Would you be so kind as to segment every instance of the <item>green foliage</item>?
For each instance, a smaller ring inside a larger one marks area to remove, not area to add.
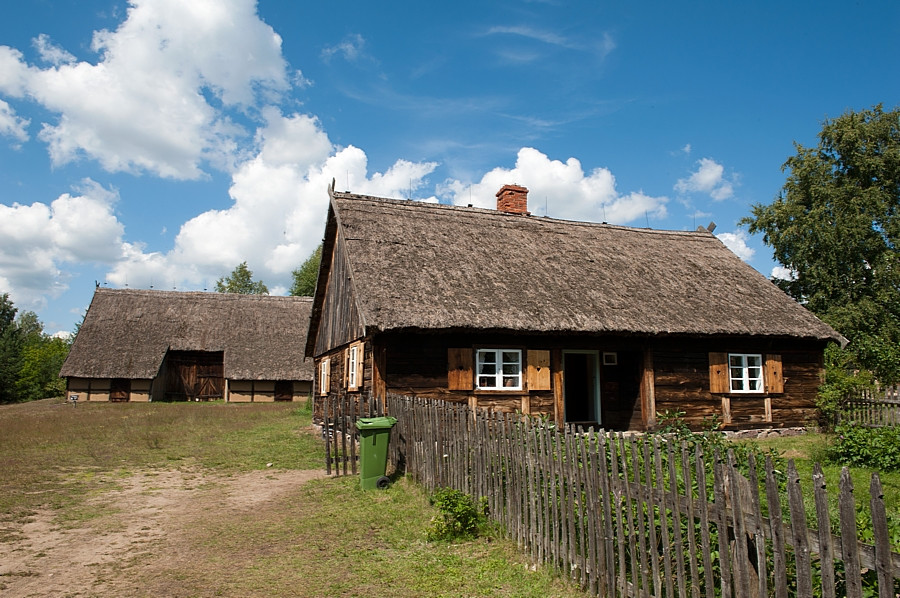
[[[900,427],[895,426],[875,428],[869,428],[853,422],[845,422],[838,425],[835,429],[833,442],[825,454],[830,462],[846,466],[868,468],[883,471],[900,471]]]
[[[221,293],[253,294],[258,295],[268,295],[268,289],[262,281],[254,281],[252,278],[252,271],[248,268],[246,260],[233,269],[230,275],[219,279],[216,283],[215,290]]]
[[[817,405],[820,413],[820,424],[824,430],[831,430],[837,421],[837,417],[845,404],[848,398],[860,396],[865,390],[874,391],[877,384],[872,371],[854,369],[855,359],[853,353],[836,345],[829,345],[825,351],[825,384],[820,388]]]
[[[300,267],[292,272],[293,282],[292,286],[289,292],[290,296],[313,296],[315,291],[318,276],[318,272],[321,260],[323,245],[320,243],[319,245]]]
[[[764,242],[773,248],[775,259],[794,273],[791,279],[774,281],[784,290],[830,324],[851,341],[850,350],[857,367],[872,369],[881,382],[889,384],[900,381],[900,266],[897,249],[900,238],[900,122],[900,109],[886,112],[879,104],[871,109],[846,113],[835,119],[825,121],[816,147],[810,148],[795,143],[796,153],[782,165],[789,174],[778,198],[770,205],[754,204],[751,216],[742,220],[751,233],[762,233]]]
[[[60,370],[68,354],[69,345],[66,340],[41,334],[36,340],[27,344],[23,350],[22,367],[19,374],[18,383],[20,400],[35,400],[62,396],[65,392],[65,381],[59,377]]]
[[[484,498],[478,503],[470,496],[460,491],[449,488],[439,488],[430,498],[430,503],[438,509],[438,514],[433,517],[426,536],[430,540],[446,540],[469,539],[477,537],[480,528],[486,524],[487,507]]]
[[[9,298],[8,293],[3,293],[0,297],[0,404],[19,401],[19,397],[16,391],[18,378],[22,367],[22,352],[24,343],[20,329],[16,324],[15,317],[17,309]]]

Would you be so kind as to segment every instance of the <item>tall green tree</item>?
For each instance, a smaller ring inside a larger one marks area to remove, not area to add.
[[[248,268],[246,260],[240,264],[227,276],[219,279],[216,283],[215,291],[222,293],[228,293],[268,295],[269,291],[265,284],[261,281],[254,281],[252,271]]]
[[[292,271],[293,283],[289,293],[292,296],[310,296],[314,295],[317,282],[318,273],[322,255],[323,246],[321,242],[319,245],[297,270]]]
[[[780,193],[772,204],[752,206],[752,215],[742,220],[751,233],[762,233],[764,242],[774,249],[774,258],[793,274],[774,282],[852,341],[848,348],[856,365],[871,369],[885,384],[900,381],[900,264],[898,250],[900,239],[900,109],[886,111],[880,105],[858,112],[849,111],[837,118],[824,121],[817,146],[809,148],[795,142],[796,154],[787,159],[782,168],[789,174]]]
[[[0,297],[0,404],[19,401],[19,395],[17,391],[19,374],[22,366],[23,339],[15,319],[18,310],[10,299],[8,293],[3,293]]]

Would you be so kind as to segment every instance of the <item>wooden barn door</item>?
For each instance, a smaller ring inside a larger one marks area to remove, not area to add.
[[[130,391],[131,383],[130,379],[115,378],[111,380],[110,391],[110,402],[127,402],[130,398]]]
[[[172,401],[191,401],[221,399],[224,394],[224,352],[204,352],[170,351],[167,357],[166,399]]]

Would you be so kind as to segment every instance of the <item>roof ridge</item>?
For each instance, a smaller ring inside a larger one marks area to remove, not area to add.
[[[334,196],[336,200],[342,199],[355,202],[367,202],[383,204],[405,209],[445,210],[445,212],[467,213],[472,215],[503,219],[510,223],[519,222],[549,223],[556,224],[597,228],[604,228],[645,234],[689,236],[694,237],[714,237],[712,233],[696,230],[683,230],[644,228],[598,222],[564,219],[547,216],[539,216],[508,213],[489,208],[436,203],[413,199],[403,199],[389,198],[343,192],[335,192]]]

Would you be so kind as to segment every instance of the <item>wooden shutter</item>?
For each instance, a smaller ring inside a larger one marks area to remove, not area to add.
[[[711,352],[709,358],[710,392],[714,394],[721,394],[730,392],[728,368],[728,358],[727,353]]]
[[[319,367],[319,395],[327,395],[330,391],[330,358],[325,358],[321,360]]]
[[[527,389],[536,391],[541,390],[550,390],[550,350],[527,350]]]
[[[471,390],[474,388],[473,359],[473,350],[469,348],[448,348],[448,390]]]
[[[775,354],[765,354],[765,367],[764,371],[766,392],[776,394],[780,394],[784,392],[784,382],[781,355]]]

